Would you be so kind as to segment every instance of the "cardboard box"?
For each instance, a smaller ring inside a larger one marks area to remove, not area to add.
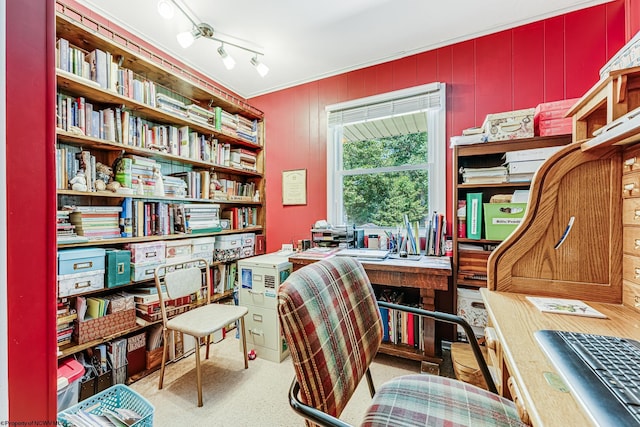
[[[487,312],[479,291],[471,289],[459,288],[457,290],[457,314],[468,322],[472,327],[476,336],[476,337],[484,336],[484,329],[487,325]],[[462,337],[466,336],[462,328],[458,327],[458,335]]]
[[[485,230],[485,238],[489,240],[503,240],[511,234],[520,223],[525,214],[527,203],[484,203]]]
[[[75,341],[79,344],[83,344],[93,340],[100,339],[118,333],[123,332],[136,326],[136,315],[134,309],[121,311],[94,319],[83,321],[75,321],[74,335]]]
[[[534,116],[535,108],[529,108],[520,110],[491,114],[487,115],[483,124],[484,131],[488,136],[486,141],[495,141],[516,139],[529,138],[534,137]]]

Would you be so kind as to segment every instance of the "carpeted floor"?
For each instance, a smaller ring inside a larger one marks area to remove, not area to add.
[[[158,371],[134,383],[130,387],[145,397],[155,407],[154,426],[160,427],[182,425],[191,427],[206,426],[236,427],[247,426],[304,426],[304,421],[290,409],[287,398],[288,390],[294,374],[290,357],[280,364],[257,358],[249,362],[249,369],[245,370],[239,346],[239,340],[229,335],[221,343],[211,345],[211,356],[209,360],[204,360],[204,349],[202,349],[203,394],[204,406],[198,409],[194,354],[166,367],[163,391],[157,389],[159,375]],[[377,357],[371,369],[374,382],[377,386],[398,375],[420,372],[420,363],[382,354]],[[366,381],[362,381],[341,417],[345,421],[357,425],[370,400]],[[451,366],[448,350],[444,349],[445,361],[441,368],[441,375],[451,376]]]

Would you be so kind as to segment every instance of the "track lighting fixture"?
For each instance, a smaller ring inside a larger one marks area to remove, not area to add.
[[[173,15],[174,6],[192,23],[192,30],[179,33],[176,37],[181,47],[187,48],[192,45],[195,40],[199,38],[204,38],[220,42],[221,44],[217,51],[221,58],[225,67],[229,70],[234,68],[236,62],[225,49],[225,44],[250,52],[254,55],[251,59],[250,62],[256,69],[260,76],[264,77],[269,72],[269,68],[263,63],[258,60],[258,55],[263,55],[262,49],[247,41],[240,40],[230,36],[223,36],[215,33],[212,26],[201,21],[183,4],[183,0],[160,0],[158,4],[158,13],[167,20]]]

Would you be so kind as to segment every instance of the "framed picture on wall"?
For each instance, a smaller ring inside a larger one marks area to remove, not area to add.
[[[307,205],[306,174],[306,169],[299,169],[297,170],[282,171],[282,195],[283,205]]]

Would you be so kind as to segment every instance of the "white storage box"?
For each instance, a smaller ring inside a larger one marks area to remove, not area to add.
[[[203,258],[209,262],[213,262],[213,257],[215,241],[215,237],[211,236],[212,237],[203,237],[195,238],[191,239],[192,247],[192,258]]]
[[[242,245],[242,240],[241,235],[226,235],[222,236],[218,236],[215,241],[214,246],[214,259],[217,261],[231,261],[240,258],[240,252]]]
[[[58,297],[64,297],[99,290],[104,289],[105,269],[100,270],[95,270],[82,273],[68,274],[58,276]]]
[[[487,312],[479,291],[470,289],[458,288],[457,291],[458,295],[457,314],[468,322],[472,327],[477,338],[478,337],[484,336],[484,330],[487,325]],[[464,338],[465,334],[461,327],[458,327],[458,336]]]
[[[157,242],[141,243],[132,243],[126,246],[131,252],[131,262],[135,264],[152,263],[157,263],[164,262],[166,257],[166,241],[155,241]]]
[[[526,138],[530,138],[534,137],[534,118],[535,108],[525,109],[492,114],[488,114],[485,119],[483,126],[484,131],[488,136],[487,141],[493,141],[506,140]]]
[[[192,258],[192,243],[190,239],[184,239],[182,240],[178,240],[166,241],[166,246],[165,259],[167,263],[171,263],[184,261]]]
[[[164,264],[164,261],[159,263],[153,263],[137,264],[131,263],[131,280],[135,282],[144,280],[153,279],[154,275],[155,268],[160,265]]]

